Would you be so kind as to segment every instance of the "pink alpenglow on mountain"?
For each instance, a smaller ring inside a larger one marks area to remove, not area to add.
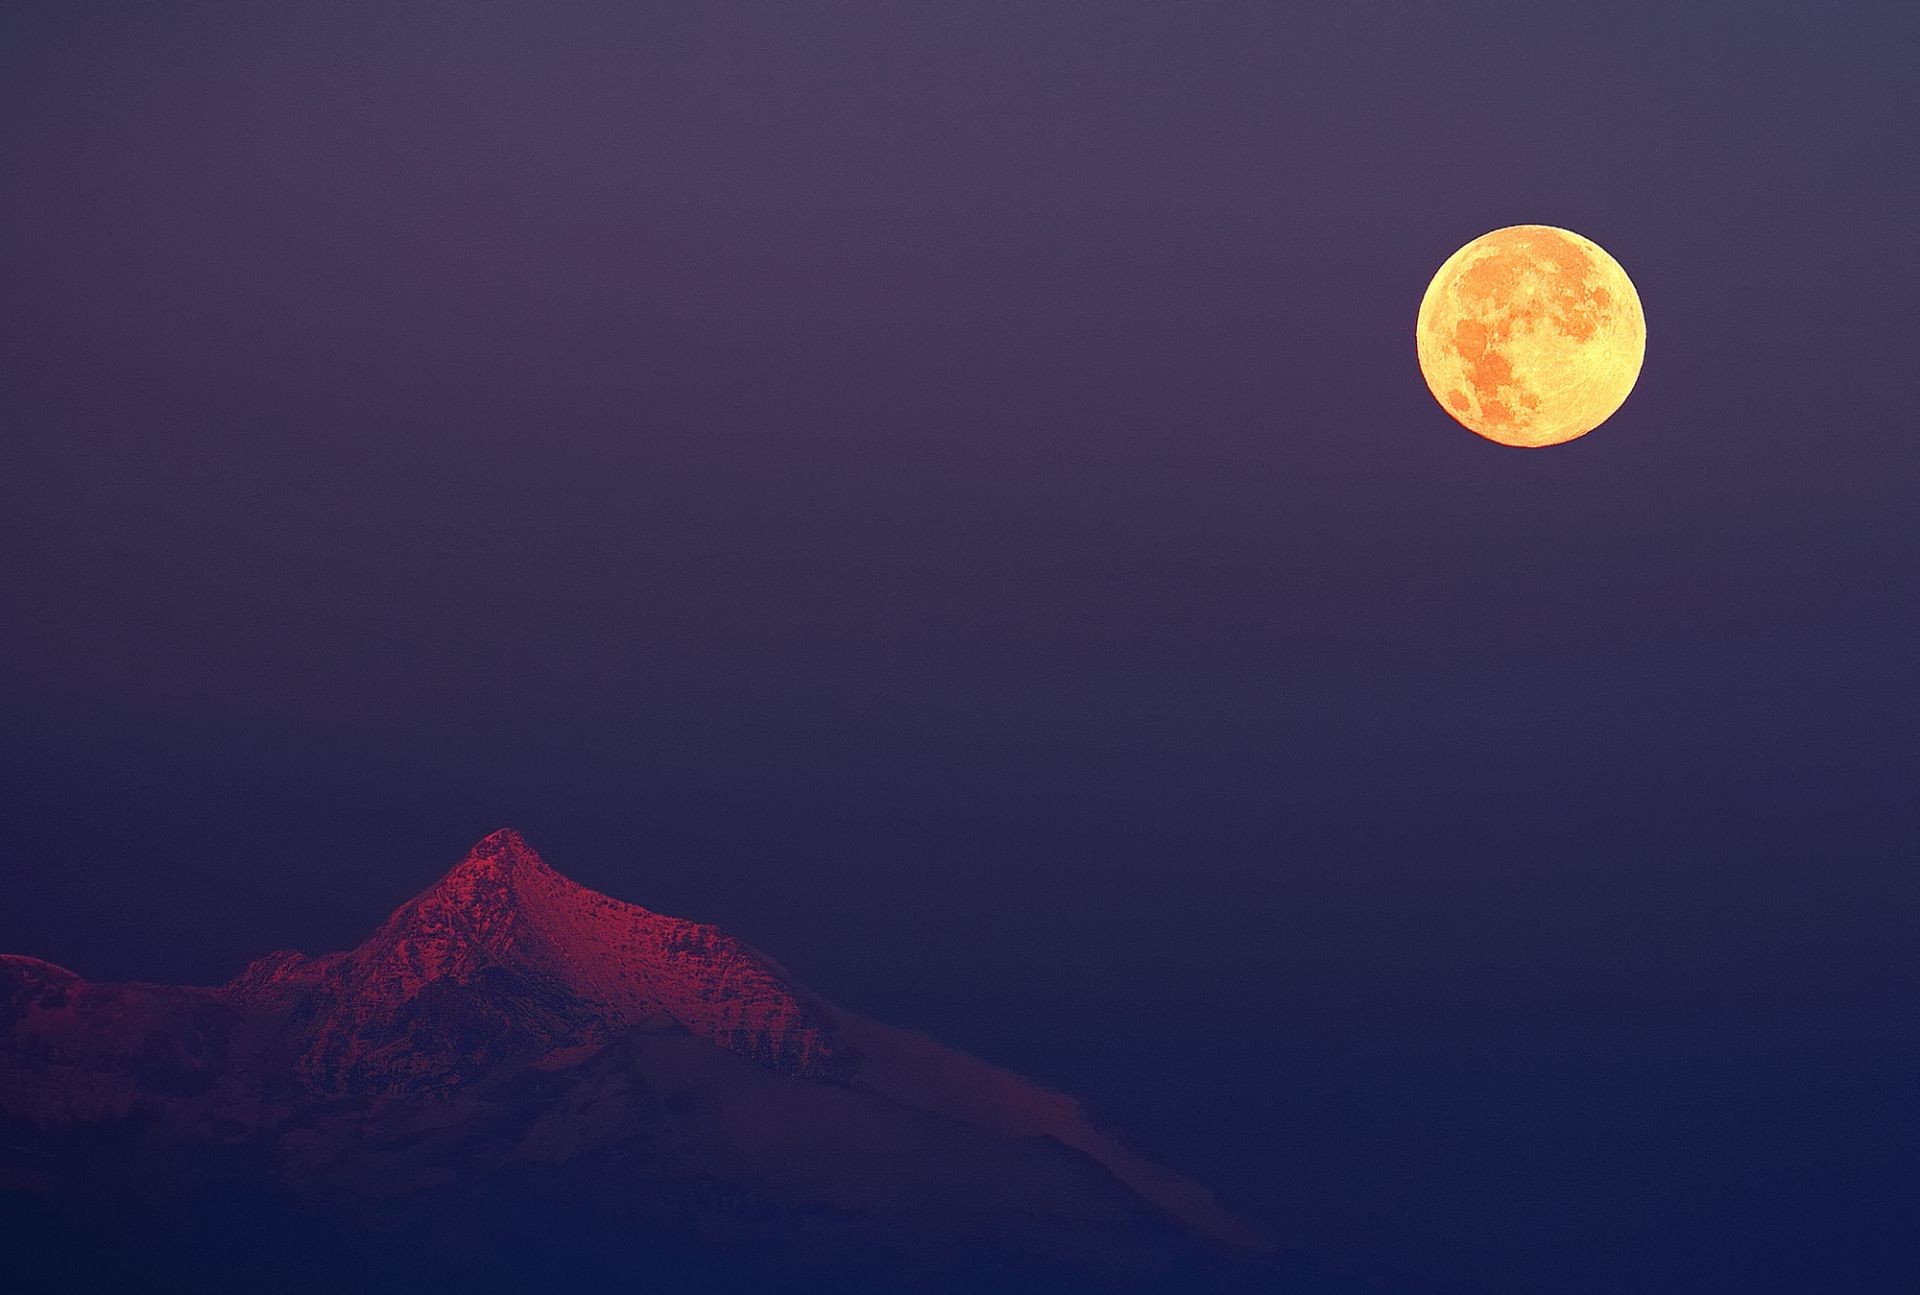
[[[293,1069],[318,1092],[386,1093],[455,1086],[513,1057],[547,1067],[580,1058],[636,1026],[659,1018],[779,1073],[819,1079],[840,1076],[829,1025],[772,963],[720,929],[663,915],[584,889],[552,870],[517,833],[505,829],[482,840],[458,866],[396,913],[359,948],[314,959],[287,952],[271,954],[251,966],[221,991],[227,999],[253,1006],[314,1004]]]
[[[1163,1227],[1237,1248],[1262,1244],[1201,1187],[1146,1162],[1090,1122],[1076,1101],[919,1035],[870,1022],[816,998],[771,959],[716,927],[658,914],[581,887],[551,869],[515,831],[498,831],[353,950],[316,957],[274,952],[219,988],[94,983],[32,957],[0,957],[0,1188],[58,1193],[107,1180],[154,1184],[271,1181],[282,1191],[392,1197],[444,1188],[496,1172],[578,1172],[650,1200],[691,1191],[851,1217],[1025,1228],[1047,1218],[1098,1228]]]

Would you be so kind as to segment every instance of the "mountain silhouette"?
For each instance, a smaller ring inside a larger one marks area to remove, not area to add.
[[[88,1231],[104,1200],[121,1220],[186,1209],[170,1235],[300,1236],[316,1216],[371,1235],[405,1217],[440,1235],[446,1218],[503,1220],[466,1253],[510,1249],[499,1238],[544,1217],[538,1248],[551,1259],[551,1233],[579,1231],[562,1251],[583,1264],[611,1238],[647,1237],[682,1256],[753,1253],[801,1289],[800,1272],[840,1273],[819,1288],[973,1289],[967,1263],[987,1264],[1010,1290],[1031,1260],[1056,1265],[1040,1288],[1071,1289],[1064,1273],[1180,1288],[1178,1274],[1255,1263],[1263,1241],[1198,1186],[1135,1155],[1066,1096],[917,1034],[867,1020],[819,999],[770,958],[714,926],[661,915],[581,887],[550,868],[515,831],[496,831],[353,950],[319,956],[272,952],[217,988],[95,983],[35,958],[0,955],[0,1193],[44,1238]],[[274,1203],[268,1222],[229,1227],[234,1201]],[[933,1253],[963,1256],[907,1282],[898,1266]],[[44,1276],[59,1287],[71,1254],[47,1244]],[[387,1253],[368,1262],[389,1272],[405,1266]],[[195,1283],[217,1285],[179,1254]],[[846,1257],[865,1256],[858,1281]]]

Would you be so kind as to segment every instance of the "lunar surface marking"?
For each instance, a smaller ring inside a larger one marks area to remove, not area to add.
[[[1599,246],[1573,232],[1529,224],[1497,230],[1467,244],[1445,262],[1429,286],[1418,315],[1417,346],[1421,369],[1436,399],[1464,426],[1490,439],[1513,446],[1544,446],[1573,439],[1598,426],[1618,409],[1635,384],[1644,354],[1645,325],[1637,292],[1621,267]]]

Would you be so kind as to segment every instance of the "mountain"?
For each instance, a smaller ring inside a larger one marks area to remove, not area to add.
[[[445,1240],[449,1219],[498,1221],[456,1249],[463,1260],[492,1255],[470,1278],[501,1275],[526,1251],[575,1267],[639,1238],[705,1272],[713,1256],[750,1254],[798,1290],[800,1272],[823,1273],[821,1289],[885,1288],[929,1255],[949,1256],[902,1289],[1015,1289],[1014,1272],[1054,1272],[1038,1289],[1100,1288],[1258,1266],[1261,1241],[1198,1186],[1136,1156],[1067,1097],[922,1036],[869,1021],[819,999],[770,958],[716,927],[658,914],[581,887],[550,868],[516,832],[493,833],[353,950],[319,956],[272,952],[218,988],[94,983],[38,959],[0,955],[0,1193],[42,1239],[77,1232],[84,1251],[115,1231],[97,1222],[176,1217],[167,1245],[205,1233],[227,1254],[242,1236],[307,1237],[298,1245],[334,1255],[369,1236],[392,1234],[372,1267],[397,1273],[414,1247],[399,1218]],[[73,1289],[72,1248],[44,1247],[50,1288]],[[236,1286],[270,1273],[288,1246],[253,1255]],[[176,1258],[198,1288],[214,1287],[189,1246]],[[270,1218],[234,1226],[235,1201]]]

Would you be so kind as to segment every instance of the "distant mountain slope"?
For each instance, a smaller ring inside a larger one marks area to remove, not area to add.
[[[268,955],[224,988],[227,999],[251,1007],[304,1006],[295,1070],[315,1092],[409,1092],[459,1085],[509,1056],[535,1051],[541,1063],[556,1064],[662,1014],[700,1037],[782,1073],[818,1079],[845,1078],[830,1031],[818,1008],[763,957],[720,929],[655,913],[578,886],[551,869],[517,833],[502,830],[486,838],[441,880],[397,911],[367,940],[351,951],[312,960],[291,952]]]
[[[774,962],[723,931],[611,899],[562,878],[513,831],[497,831],[354,950],[322,956],[271,953],[219,988],[96,984],[32,958],[0,957],[0,1186],[67,1196],[122,1184],[146,1192],[266,1183],[291,1192],[393,1197],[457,1188],[498,1175],[572,1175],[643,1203],[717,1193],[730,1210],[826,1210],[848,1219],[895,1219],[912,1228],[1184,1234],[1234,1248],[1261,1244],[1201,1188],[1143,1160],[1091,1124],[1075,1101],[919,1035],[869,1022],[817,999]]]

